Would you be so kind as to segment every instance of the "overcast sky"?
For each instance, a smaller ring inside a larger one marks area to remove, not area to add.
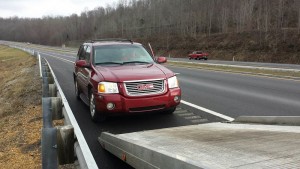
[[[40,18],[44,16],[68,16],[75,13],[79,14],[86,9],[91,10],[95,8],[100,6],[105,7],[108,5],[114,5],[120,0],[0,0],[0,17],[5,18],[16,16],[24,18],[24,17],[31,18]]]

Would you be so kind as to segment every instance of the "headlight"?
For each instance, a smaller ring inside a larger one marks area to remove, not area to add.
[[[179,87],[179,84],[176,76],[174,76],[168,79],[168,87],[170,88],[174,88]]]
[[[119,93],[118,87],[117,83],[107,82],[100,82],[98,85],[98,93]]]

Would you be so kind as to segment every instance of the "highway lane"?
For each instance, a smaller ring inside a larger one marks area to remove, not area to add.
[[[187,101],[226,115],[234,118],[243,115],[257,116],[261,115],[272,116],[300,116],[300,82],[298,81],[264,77],[238,74],[233,73],[217,72],[204,70],[173,67],[169,67],[174,71],[180,73],[179,77],[179,81],[183,91],[183,95],[182,98]]]

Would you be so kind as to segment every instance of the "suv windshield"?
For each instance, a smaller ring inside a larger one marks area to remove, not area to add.
[[[119,65],[128,64],[147,64],[154,63],[153,59],[152,58],[148,52],[141,46],[131,45],[107,45],[103,46],[99,46],[94,48],[94,64],[97,65],[110,65],[115,64]]]

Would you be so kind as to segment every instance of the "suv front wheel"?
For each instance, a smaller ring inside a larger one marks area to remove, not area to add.
[[[90,93],[90,105],[89,103],[90,113],[91,117],[94,122],[104,121],[106,119],[105,115],[104,115],[96,110],[95,99],[94,95],[91,91]]]
[[[74,82],[75,88],[75,94],[77,99],[79,100],[80,98],[80,91],[78,87],[78,83],[76,79],[75,80],[75,84]]]

